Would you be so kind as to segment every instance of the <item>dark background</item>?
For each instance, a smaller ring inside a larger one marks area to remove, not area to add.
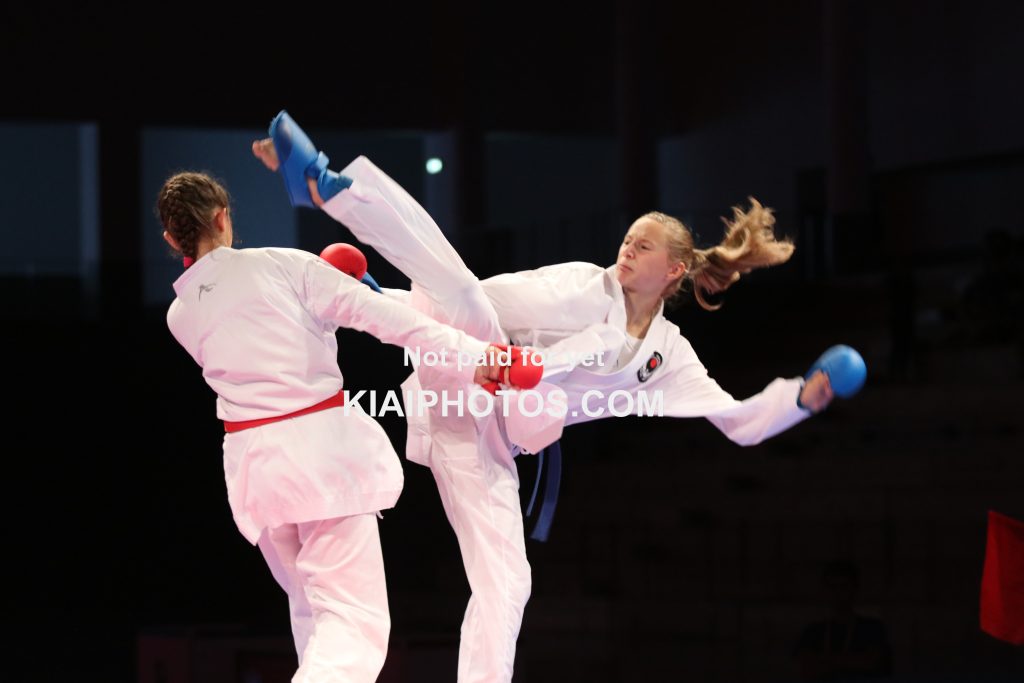
[[[314,133],[447,132],[458,191],[448,230],[471,268],[482,276],[570,259],[610,263],[622,233],[637,214],[657,207],[683,217],[706,246],[718,242],[721,215],[751,194],[778,211],[778,232],[794,238],[798,252],[787,265],[743,279],[716,314],[686,304],[671,314],[718,382],[737,396],[750,396],[774,377],[799,375],[831,343],[852,343],[868,360],[869,382],[861,394],[757,448],[736,448],[704,421],[621,419],[574,427],[566,434],[564,491],[549,544],[529,543],[535,584],[520,640],[517,681],[796,681],[793,650],[803,626],[826,610],[819,573],[829,559],[852,558],[862,574],[861,610],[886,622],[898,680],[1023,680],[1022,652],[981,633],[976,614],[989,508],[1024,519],[1021,419],[1024,142],[1024,4],[1013,2],[591,3],[572,8],[526,4],[381,6],[283,5],[262,11],[184,2],[135,8],[6,6],[0,11],[2,102],[4,196],[42,196],[3,214],[8,251],[2,281],[7,408],[5,653],[0,669],[4,681],[205,681],[202,663],[228,657],[233,668],[217,680],[275,680],[290,668],[286,604],[257,553],[235,530],[226,502],[213,395],[164,326],[164,308],[144,299],[143,216],[152,200],[142,180],[143,130],[164,127],[230,132],[261,129],[282,106]],[[454,681],[457,633],[468,588],[428,470],[407,463],[405,493],[381,525],[393,620],[388,681]],[[46,273],[17,261],[26,240],[53,247],[75,235],[48,214],[90,182],[98,196],[98,249],[89,271]],[[400,351],[342,330],[340,363],[349,387],[395,388],[403,378]],[[59,152],[18,148],[18,127],[83,125],[98,131],[96,172],[75,176]],[[613,193],[572,183],[589,172],[564,151],[568,143],[613,150]],[[352,239],[312,212],[297,216],[299,245],[315,251],[328,241]],[[371,271],[383,285],[404,286],[400,276],[370,253]],[[565,183],[569,206],[601,205],[599,212],[553,210],[549,200]],[[496,187],[521,216],[537,216],[529,224],[496,214]],[[533,485],[534,459],[519,460],[525,498]],[[383,418],[397,449],[404,445],[402,421]],[[530,149],[505,165],[509,149]]]

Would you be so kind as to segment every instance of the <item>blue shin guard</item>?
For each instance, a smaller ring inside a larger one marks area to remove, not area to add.
[[[306,180],[310,178],[317,180],[317,190],[324,203],[352,184],[352,180],[328,169],[329,158],[323,152],[318,152],[309,138],[284,109],[272,121],[269,128],[269,135],[273,142],[280,165],[279,170],[284,180],[291,205],[316,208]]]

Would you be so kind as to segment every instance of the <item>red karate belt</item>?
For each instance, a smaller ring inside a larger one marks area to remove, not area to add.
[[[307,408],[283,415],[244,421],[224,421],[225,431],[229,434],[252,428],[321,411],[331,408],[345,406],[344,389],[333,396]]]

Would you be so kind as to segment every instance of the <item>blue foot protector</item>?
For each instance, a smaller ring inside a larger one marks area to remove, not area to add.
[[[318,192],[325,202],[352,184],[352,180],[328,169],[329,158],[323,152],[318,152],[309,138],[284,109],[272,121],[269,128],[269,135],[273,142],[280,164],[279,168],[292,206],[314,208],[316,207],[308,187],[307,178],[316,179]]]

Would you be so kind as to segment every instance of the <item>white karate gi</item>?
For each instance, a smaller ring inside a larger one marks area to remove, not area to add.
[[[568,263],[479,281],[462,261],[425,210],[399,186],[364,157],[359,157],[341,172],[354,180],[352,186],[326,202],[322,209],[351,230],[358,240],[373,247],[412,280],[412,294],[385,290],[443,321],[487,341],[511,340],[556,352],[604,353],[606,362],[614,362],[625,343],[626,317],[623,294],[613,269],[582,263]],[[444,416],[435,408],[420,418],[417,410],[406,410],[408,425],[407,458],[431,467],[448,518],[458,538],[472,595],[462,624],[458,683],[511,682],[516,643],[531,584],[518,491],[519,481],[512,457],[519,449],[508,438],[507,420],[498,413],[484,418]],[[777,379],[762,392],[742,402],[733,398],[708,376],[689,343],[659,310],[634,358],[618,371],[607,374],[565,363],[546,366],[544,388],[560,387],[568,397],[566,424],[594,419],[581,410],[586,391],[601,390],[608,396],[614,391],[663,391],[665,415],[708,418],[731,439],[742,444],[754,444],[789,427],[810,415],[795,404],[803,381]],[[403,386],[407,389],[452,387],[451,381],[422,366]],[[643,383],[638,373],[656,350],[663,361]]]
[[[403,485],[402,467],[383,429],[355,405],[349,410],[333,408],[224,435],[224,467],[229,503],[240,533],[261,549],[275,578],[288,595],[300,667],[295,682],[374,681],[384,663],[390,627],[384,573],[375,512],[394,506]],[[291,249],[234,249],[222,246],[202,256],[173,283],[177,296],[167,314],[170,331],[202,368],[204,377],[217,394],[217,417],[229,421],[244,421],[284,415],[316,404],[338,393],[344,384],[337,362],[336,328],[341,325],[364,331],[392,344],[482,354],[487,345],[378,294],[309,253]],[[471,382],[475,367],[451,365],[445,370]]]

